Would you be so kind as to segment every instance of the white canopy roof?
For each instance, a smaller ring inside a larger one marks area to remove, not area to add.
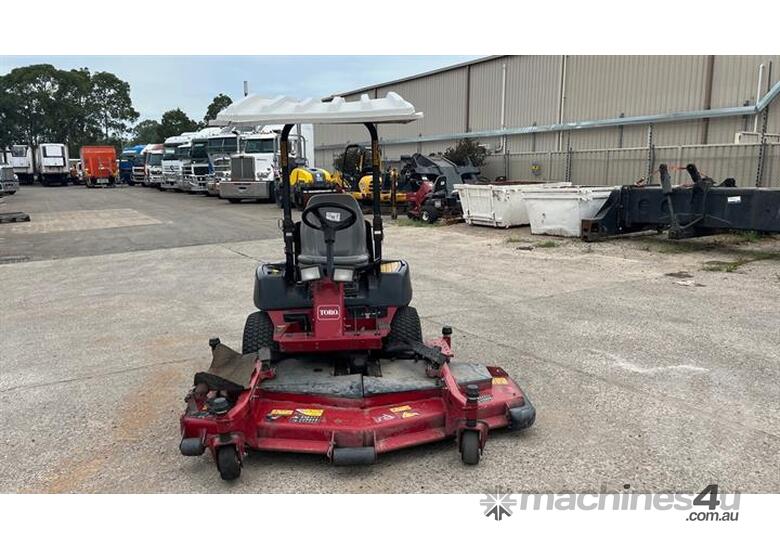
[[[357,101],[345,101],[343,97],[337,96],[330,102],[323,102],[312,99],[298,100],[288,96],[279,96],[272,98],[266,98],[250,95],[222,110],[211,123],[215,125],[244,124],[285,124],[330,123],[340,124],[373,122],[374,123],[406,123],[423,118],[423,113],[416,112],[413,105],[394,92],[390,92],[383,98],[371,99],[365,94]]]

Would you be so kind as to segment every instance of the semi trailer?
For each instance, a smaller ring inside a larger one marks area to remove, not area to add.
[[[68,148],[65,144],[57,143],[41,143],[36,150],[35,166],[39,180],[45,187],[52,184],[63,185],[67,185],[69,181],[70,175]]]
[[[10,164],[20,183],[23,184],[30,184],[34,182],[35,178],[35,170],[33,148],[28,145],[12,145],[10,153]]]
[[[81,169],[82,173],[81,178],[88,187],[111,185],[112,186],[116,184],[118,177],[116,158],[116,149],[112,146],[83,146],[80,150],[80,155]]]

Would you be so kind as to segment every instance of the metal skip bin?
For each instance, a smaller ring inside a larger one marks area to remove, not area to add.
[[[581,219],[586,218],[591,218],[600,210],[615,187],[572,187],[570,188],[546,189],[525,190],[524,195],[532,234],[544,234],[571,237],[581,237]]]
[[[464,220],[469,224],[505,228],[516,226],[526,225],[530,223],[525,201],[525,192],[532,190],[540,190],[572,187],[570,182],[551,182],[549,183],[513,183],[491,184],[458,184],[454,186],[458,192],[462,204]]]

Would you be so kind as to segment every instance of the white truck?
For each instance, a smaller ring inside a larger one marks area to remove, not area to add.
[[[144,169],[145,177],[142,185],[148,187],[159,187],[163,179],[162,162],[164,151],[164,144],[149,144],[144,150]]]
[[[240,152],[243,138],[239,130],[229,131],[226,130],[218,135],[214,136],[208,138],[207,151],[212,168],[211,172],[207,181],[206,191],[209,196],[219,196],[219,190],[221,182],[230,178],[231,166],[231,156]]]
[[[189,158],[182,160],[182,175],[179,188],[180,189],[189,193],[206,193],[206,184],[212,169],[207,150],[208,144],[208,138],[222,133],[222,129],[218,128],[204,128],[192,136],[189,152]]]
[[[68,149],[65,144],[57,143],[42,143],[37,148],[35,161],[37,174],[41,183],[45,186],[55,183],[59,185],[67,185],[70,179],[70,171]]]
[[[159,187],[161,191],[168,189],[177,189],[182,175],[182,159],[188,156],[191,138],[196,132],[186,132],[178,136],[173,136],[166,139],[164,143],[164,150],[162,160],[162,180]]]
[[[242,148],[242,152],[232,156],[230,178],[221,182],[219,192],[220,197],[232,203],[237,203],[243,200],[261,200],[274,201],[276,185],[280,177],[279,152],[279,134],[283,126],[268,125],[261,128],[259,132],[244,136]],[[296,126],[295,131],[290,133],[291,154],[296,160],[296,164],[312,165],[313,153],[311,146],[313,142],[313,126],[309,124]]]
[[[10,155],[10,164],[20,183],[33,183],[35,179],[35,171],[33,155],[33,148],[27,145],[12,145]]]

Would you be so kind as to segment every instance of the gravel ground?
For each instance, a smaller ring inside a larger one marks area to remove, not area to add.
[[[28,211],[33,222],[0,226],[0,276],[5,284],[0,300],[0,415],[3,419],[0,492],[481,492],[500,485],[516,492],[616,489],[626,484],[639,491],[696,491],[717,482],[723,491],[780,492],[780,261],[780,239],[733,235],[673,243],[657,236],[588,244],[573,240],[532,236],[527,229],[498,230],[460,225],[430,227],[387,222],[386,257],[404,257],[411,263],[415,298],[426,335],[436,335],[444,323],[453,325],[456,356],[503,366],[528,392],[538,409],[537,425],[522,434],[492,434],[479,467],[464,467],[451,441],[384,455],[371,467],[334,468],[321,457],[265,453],[251,453],[238,483],[221,483],[210,457],[188,458],[178,454],[178,420],[193,374],[210,363],[209,336],[237,346],[245,317],[252,309],[252,277],[257,261],[282,258],[275,205],[232,205],[215,199],[136,188],[98,189],[23,187],[3,208]]]

